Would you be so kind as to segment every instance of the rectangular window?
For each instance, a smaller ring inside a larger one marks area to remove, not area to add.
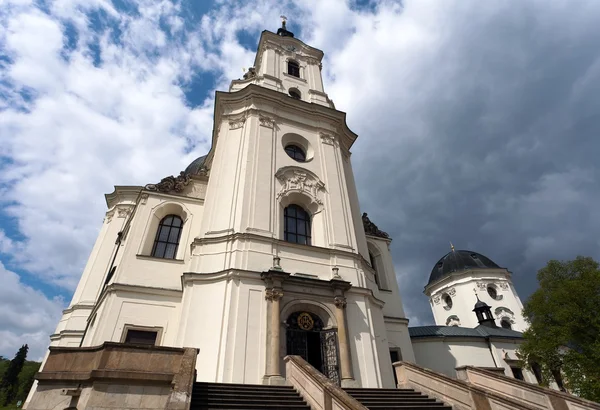
[[[512,367],[511,365],[511,368],[514,378],[521,380],[524,380],[524,378],[522,370],[520,367]]]
[[[151,331],[132,329],[127,329],[126,337],[124,342],[127,343],[135,344],[152,345],[156,345],[158,335],[158,331]]]

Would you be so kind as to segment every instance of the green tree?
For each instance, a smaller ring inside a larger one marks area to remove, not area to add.
[[[18,377],[24,365],[28,350],[27,343],[20,348],[15,357],[10,363],[2,378],[0,385],[0,404],[5,406],[8,404],[13,402],[18,392]]]
[[[14,401],[25,401],[33,384],[35,375],[39,370],[41,363],[37,362],[26,361],[18,377],[18,391]]]
[[[567,388],[581,397],[600,402],[600,275],[599,264],[589,257],[579,257],[571,261],[562,261],[552,260],[537,273],[539,287],[525,303],[523,313],[530,326],[524,333],[525,340],[520,349],[520,353],[527,367],[539,365],[542,371],[542,376],[546,385],[560,373],[564,374],[564,383]]]

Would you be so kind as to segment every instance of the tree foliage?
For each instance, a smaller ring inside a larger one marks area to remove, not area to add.
[[[529,368],[536,363],[541,367],[545,383],[555,379],[554,375],[563,373],[565,386],[572,392],[584,398],[600,402],[600,275],[599,264],[589,257],[578,257],[571,261],[562,261],[552,260],[537,273],[539,287],[525,303],[523,313],[531,327],[523,333],[525,340],[519,351]]]
[[[5,406],[20,401],[24,402],[33,384],[35,375],[39,370],[41,363],[25,360],[27,355],[28,349],[28,345],[23,345],[19,350],[14,359],[10,361],[0,356],[0,406]]]

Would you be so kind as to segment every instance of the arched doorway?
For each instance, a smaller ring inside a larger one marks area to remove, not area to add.
[[[323,329],[323,322],[319,316],[313,313],[304,311],[298,311],[289,315],[286,321],[286,351],[287,355],[297,355],[301,357],[327,377],[338,384],[340,383],[337,333],[337,329]]]

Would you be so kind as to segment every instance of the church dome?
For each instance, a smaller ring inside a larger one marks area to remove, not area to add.
[[[445,255],[436,263],[431,272],[428,285],[433,283],[454,272],[473,269],[497,269],[501,267],[485,256],[475,252],[467,250],[458,250],[456,251],[452,251]]]
[[[207,157],[207,154],[196,159],[191,163],[188,165],[184,172],[185,175],[200,175],[205,168],[204,163]]]

